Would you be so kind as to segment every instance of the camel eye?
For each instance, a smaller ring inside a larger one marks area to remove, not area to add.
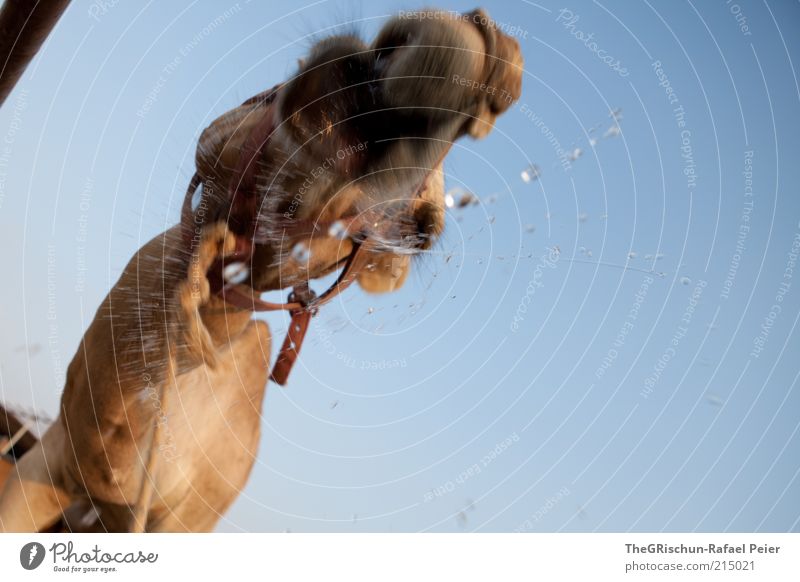
[[[389,58],[396,49],[411,44],[411,37],[410,33],[405,34],[398,32],[388,35],[379,42],[375,50],[376,54],[376,64]]]
[[[377,64],[386,59],[394,52],[397,47],[392,46],[381,49],[377,50],[376,63]]]

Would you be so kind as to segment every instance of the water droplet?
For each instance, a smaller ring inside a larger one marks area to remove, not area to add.
[[[683,285],[687,286],[691,284],[691,280],[689,277],[683,276],[685,277],[681,277],[680,281]]]
[[[584,222],[588,221],[589,215],[587,214],[589,213],[583,212],[578,215],[578,218],[580,222]]]
[[[638,254],[636,251],[632,251],[628,253],[628,257],[629,259],[633,259],[637,258]]]
[[[604,137],[615,137],[621,134],[621,127],[617,124],[610,126],[604,134]]]
[[[574,161],[578,159],[583,153],[583,150],[580,148],[575,148],[573,151],[568,154],[568,158],[570,161]]]
[[[455,205],[455,199],[453,195],[449,192],[445,194],[445,203],[448,208],[453,208]]]
[[[373,314],[375,310],[373,307],[369,307],[367,311],[369,315],[370,314]]]
[[[528,224],[524,227],[526,232],[531,233],[535,232],[536,228],[537,227],[533,224]]]
[[[347,228],[344,222],[338,220],[332,223],[328,231],[329,236],[341,240],[345,239],[347,236]]]
[[[579,253],[582,254],[586,253],[587,251],[586,247],[582,246],[580,247],[579,248]]]
[[[480,199],[471,192],[467,191],[458,199],[457,204],[458,208],[464,208],[468,206],[478,204]]]
[[[598,143],[596,138],[591,138],[590,137],[589,142],[590,147],[595,147],[597,144]]]
[[[709,393],[706,395],[706,399],[709,404],[716,406],[722,406],[724,403],[723,399],[720,396],[713,393]]]
[[[307,263],[311,256],[311,252],[307,245],[302,242],[298,242],[300,243],[295,244],[291,252],[291,258],[297,262],[302,263]]]
[[[225,265],[223,271],[223,277],[226,282],[232,284],[239,284],[246,280],[249,275],[249,268],[242,262],[235,262]]]
[[[593,252],[591,250],[587,250],[586,253],[587,257],[593,257]]]
[[[535,164],[531,164],[531,165],[522,170],[521,175],[522,180],[526,183],[529,183],[536,180],[541,176],[541,172],[539,167]]]

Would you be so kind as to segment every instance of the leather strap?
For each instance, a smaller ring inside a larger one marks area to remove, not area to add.
[[[290,322],[290,326],[276,360],[271,370],[270,379],[279,385],[284,386],[288,380],[288,377],[294,364],[299,356],[299,352],[313,315],[311,311],[302,309],[293,312]]]

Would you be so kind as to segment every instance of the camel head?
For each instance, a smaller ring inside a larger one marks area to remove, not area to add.
[[[363,289],[378,292],[397,288],[407,276],[411,254],[430,247],[444,229],[443,158],[453,141],[464,135],[479,139],[489,133],[497,117],[520,96],[522,60],[517,42],[499,31],[485,12],[478,10],[465,14],[431,11],[405,12],[388,21],[370,45],[355,36],[334,36],[317,42],[292,78],[279,86],[273,102],[254,99],[220,116],[202,133],[195,158],[210,216],[224,219],[230,207],[231,181],[239,178],[234,170],[250,133],[267,114],[274,115],[274,128],[257,161],[258,227],[274,235],[255,249],[250,285],[259,290],[287,287],[299,278],[317,277],[331,271],[350,250],[350,241],[324,236],[308,241],[306,261],[293,260],[292,249],[297,246],[275,218],[330,222],[340,217],[368,213],[372,231],[363,234],[383,241],[369,270],[358,277]]]

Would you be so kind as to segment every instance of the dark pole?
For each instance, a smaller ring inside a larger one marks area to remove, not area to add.
[[[0,11],[0,105],[2,105],[58,20],[68,5],[70,0],[5,0]]]

